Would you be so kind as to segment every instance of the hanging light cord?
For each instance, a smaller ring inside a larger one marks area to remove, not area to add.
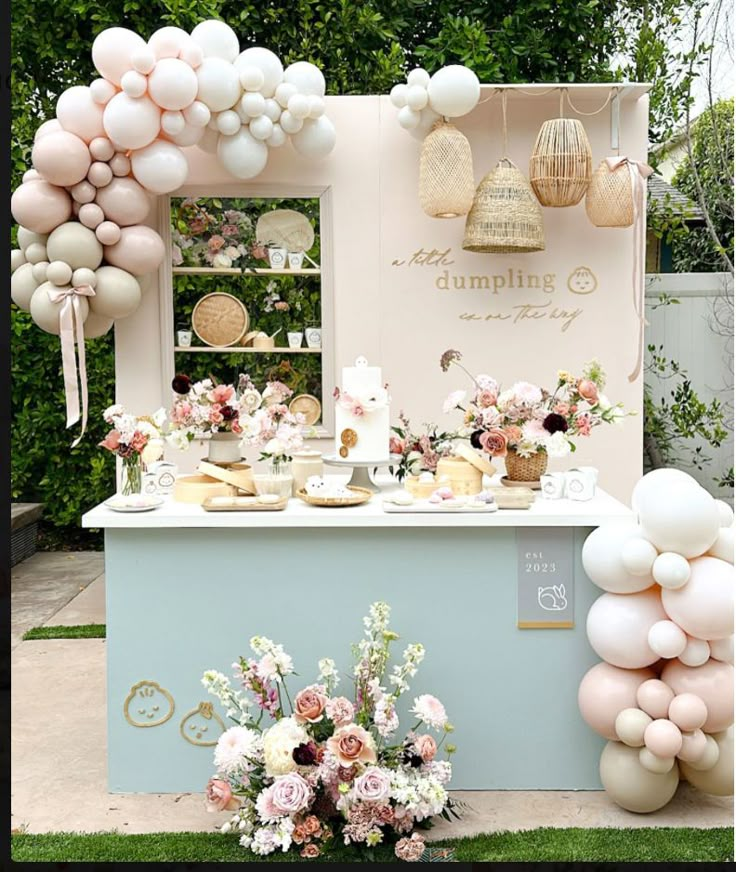
[[[507,154],[508,148],[507,110],[507,103],[508,95],[507,91],[502,91],[501,97],[502,101],[502,125],[503,147],[502,160],[508,160]]]
[[[579,115],[589,117],[599,114],[607,107],[613,98],[613,97],[618,95],[620,89],[616,88],[609,89],[609,92],[607,98],[600,108],[591,112],[584,112],[577,108],[572,102],[568,90],[564,89],[566,95],[567,103],[574,112]]]

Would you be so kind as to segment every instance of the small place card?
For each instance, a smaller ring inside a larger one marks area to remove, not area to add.
[[[573,563],[574,553],[573,530],[569,528],[537,528],[518,528],[516,532],[518,556],[517,605],[517,624],[519,628],[532,629],[574,628],[574,584]]]

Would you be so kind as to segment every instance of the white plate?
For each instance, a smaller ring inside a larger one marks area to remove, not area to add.
[[[124,512],[142,512],[149,511],[158,507],[164,503],[164,499],[160,497],[148,495],[133,495],[131,496],[117,496],[105,501],[104,505],[113,511]]]

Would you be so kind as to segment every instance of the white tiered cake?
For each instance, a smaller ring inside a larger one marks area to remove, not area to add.
[[[336,400],[335,419],[335,448],[337,455],[347,461],[352,460],[363,462],[381,462],[389,459],[390,419],[389,398],[382,379],[381,367],[369,366],[365,358],[359,357],[353,367],[344,367],[342,371],[342,385]]]

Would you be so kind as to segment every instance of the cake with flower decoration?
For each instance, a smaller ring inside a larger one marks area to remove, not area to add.
[[[387,389],[383,382],[381,367],[369,366],[366,358],[358,357],[353,366],[343,368],[341,388],[335,388],[335,452],[342,459],[363,462],[379,462],[389,460],[390,420],[390,402]]]

